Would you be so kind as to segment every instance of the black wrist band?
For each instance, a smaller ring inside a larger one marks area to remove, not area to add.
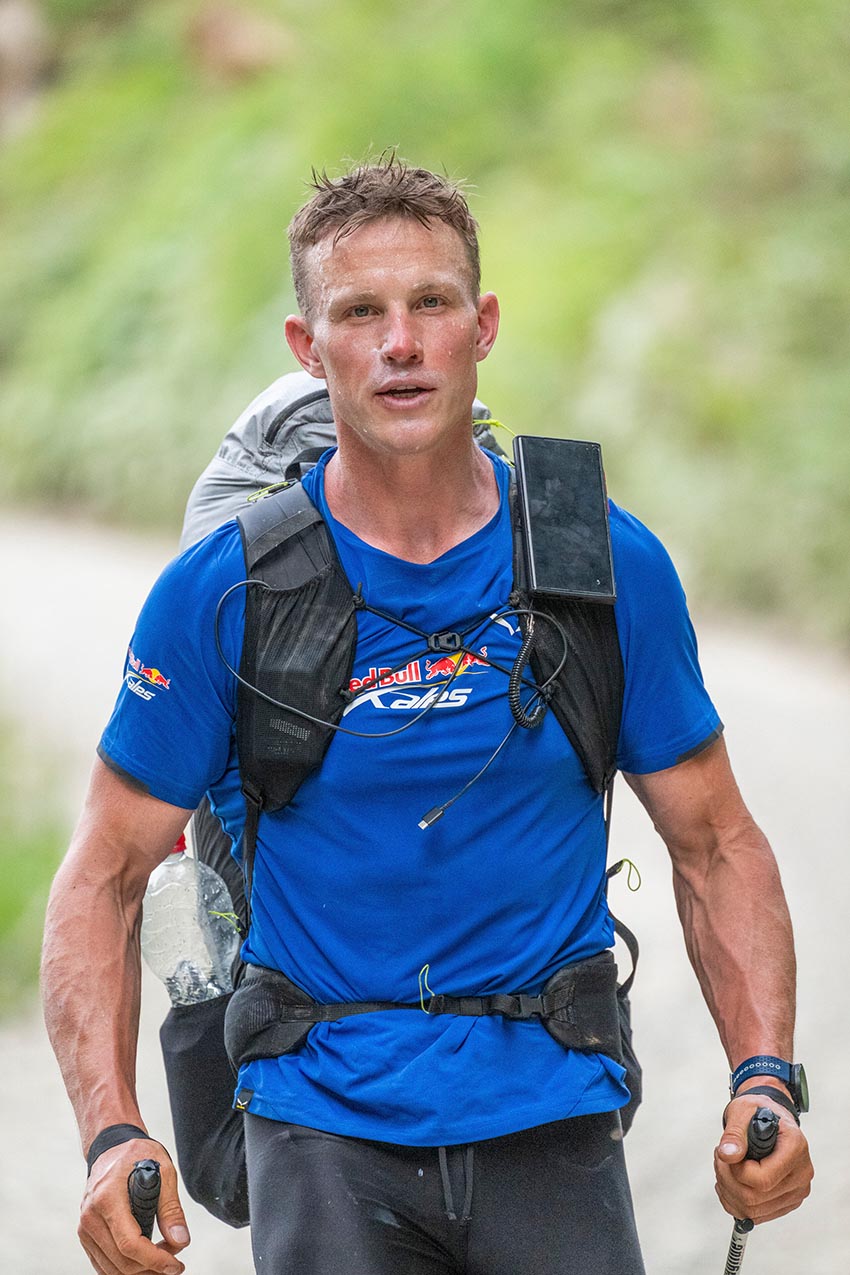
[[[87,1164],[87,1176],[89,1176],[96,1159],[104,1152],[125,1142],[138,1138],[149,1139],[149,1135],[143,1130],[131,1124],[116,1124],[107,1127],[98,1133],[90,1145],[86,1158]]]
[[[736,1097],[742,1097],[756,1094],[768,1096],[791,1113],[799,1126],[800,1118],[795,1102],[784,1091],[772,1086],[764,1085],[737,1092]]]

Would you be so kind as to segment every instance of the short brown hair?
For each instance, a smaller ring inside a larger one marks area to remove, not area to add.
[[[390,150],[376,161],[359,164],[341,177],[330,178],[325,171],[313,170],[310,184],[316,193],[295,215],[289,227],[291,269],[297,302],[302,313],[306,314],[309,306],[306,263],[307,250],[333,232],[335,243],[368,222],[391,217],[412,218],[427,226],[430,220],[439,220],[455,229],[463,242],[470,268],[474,297],[478,296],[480,288],[480,258],[477,234],[478,228],[459,184],[425,169],[413,167]]]

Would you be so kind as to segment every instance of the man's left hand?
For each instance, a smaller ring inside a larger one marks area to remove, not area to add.
[[[725,1129],[714,1154],[717,1194],[725,1210],[737,1218],[749,1218],[756,1223],[770,1221],[796,1209],[810,1193],[813,1170],[806,1138],[790,1112],[764,1094],[750,1094],[744,1091],[731,1101],[726,1111]],[[762,1161],[747,1160],[747,1134],[750,1121],[758,1107],[767,1107],[781,1118],[775,1150]]]

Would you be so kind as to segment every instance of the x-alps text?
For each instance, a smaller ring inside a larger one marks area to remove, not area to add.
[[[486,657],[488,648],[482,646],[479,656],[466,651],[431,659],[410,661],[404,668],[394,670],[390,667],[370,667],[364,677],[350,679],[349,690],[357,696],[347,707],[344,715],[367,703],[381,709],[406,710],[421,710],[432,705],[438,708],[463,706],[473,692],[474,686],[454,685],[456,678],[470,670],[474,672],[487,672],[489,668]]]

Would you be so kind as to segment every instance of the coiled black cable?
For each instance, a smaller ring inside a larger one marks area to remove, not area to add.
[[[534,729],[542,723],[548,707],[543,689],[534,710],[528,714],[520,699],[522,674],[530,657],[535,642],[534,625],[534,614],[528,617],[525,635],[509,676],[508,699],[510,710],[517,724],[525,729]]]

